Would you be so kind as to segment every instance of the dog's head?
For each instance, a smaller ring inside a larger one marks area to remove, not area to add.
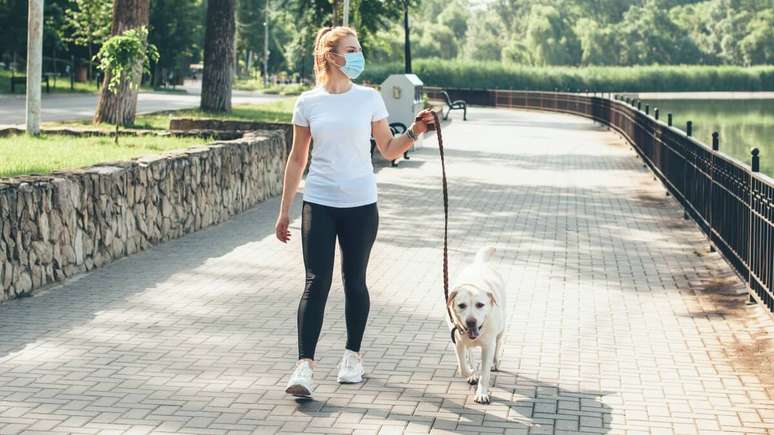
[[[476,339],[480,334],[480,330],[493,306],[497,304],[493,292],[484,290],[472,285],[466,284],[455,288],[450,292],[448,303],[450,309],[467,330],[466,336],[471,339]]]

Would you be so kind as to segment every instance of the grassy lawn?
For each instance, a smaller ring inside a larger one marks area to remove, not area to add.
[[[235,105],[231,113],[219,114],[206,113],[196,109],[186,109],[146,114],[137,116],[135,123],[130,129],[142,129],[163,130],[168,129],[170,120],[174,118],[202,118],[219,119],[240,120],[262,122],[276,122],[291,123],[292,113],[296,98],[282,100],[268,103]],[[60,128],[64,127],[83,128],[96,128],[108,131],[112,131],[114,127],[108,124],[96,125],[92,124],[90,120],[53,122],[43,124],[43,128]]]
[[[167,129],[169,126],[169,121],[174,118],[203,118],[218,119],[239,120],[261,122],[275,122],[290,123],[292,118],[292,112],[296,98],[290,98],[283,100],[260,104],[234,105],[231,113],[215,114],[203,112],[197,109],[186,109],[174,111],[149,114],[138,116],[135,123],[135,128],[158,129]]]
[[[112,137],[79,137],[52,135],[36,138],[24,135],[0,138],[0,178],[35,173],[42,174],[57,170],[78,168],[106,161],[125,160],[144,155],[157,154],[170,150],[200,145],[210,142],[209,138],[186,138],[146,136],[142,137],[120,137],[118,146],[114,144]]]
[[[77,137],[53,135],[36,138],[23,135],[0,138],[0,177],[6,177],[34,173],[47,173],[55,170],[68,169],[86,166],[105,161],[126,160],[137,156],[160,153],[168,150],[199,145],[209,142],[208,138],[180,138],[147,136],[139,137],[121,137],[119,145],[114,145],[112,137]],[[295,98],[285,100],[261,104],[236,105],[230,114],[211,114],[202,112],[197,109],[189,109],[149,114],[138,116],[133,128],[138,129],[166,130],[171,118],[208,118],[242,120],[262,122],[290,122],[295,102]],[[112,131],[114,127],[106,123],[95,127],[89,120],[64,122],[44,123],[43,128],[96,128],[107,131]]]

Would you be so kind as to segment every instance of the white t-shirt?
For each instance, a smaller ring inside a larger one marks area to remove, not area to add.
[[[385,118],[389,115],[380,93],[375,89],[353,83],[349,90],[340,94],[330,94],[322,85],[302,93],[296,101],[292,119],[293,124],[310,127],[313,142],[311,161],[304,188],[303,200],[332,207],[354,207],[369,204],[377,201],[376,177],[373,170],[370,154],[371,122]]]

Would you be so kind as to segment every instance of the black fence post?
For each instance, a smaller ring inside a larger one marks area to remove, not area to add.
[[[70,70],[70,91],[74,91],[75,68],[75,64],[74,55],[71,55]]]
[[[637,109],[640,110],[642,109],[642,102],[643,101],[639,100],[637,102]]]
[[[654,108],[654,115],[656,120],[659,120],[659,116],[660,112],[658,107]]]
[[[693,125],[692,121],[687,121],[686,126],[686,133],[688,137],[692,136],[693,129]]]
[[[754,205],[753,201],[754,191],[753,181],[751,178],[750,183],[750,201],[749,205],[750,211],[750,216],[748,246],[747,266],[748,270],[747,289],[748,287],[748,304],[753,304],[758,303],[753,296],[751,282],[752,284],[752,271],[753,267],[752,262],[752,248],[753,226],[753,219],[754,213],[752,212]],[[760,172],[760,163],[759,154],[760,152],[758,148],[754,148],[750,151],[752,156],[751,163],[751,167],[752,173],[756,173]]]
[[[711,178],[710,191],[709,226],[709,248],[710,252],[715,252],[715,247],[713,243],[713,237],[712,235],[715,227],[714,222],[715,211],[714,192],[716,164],[715,159],[716,153],[719,152],[719,132],[712,132],[712,148],[713,152],[711,155],[710,180]]]
[[[651,105],[647,104],[645,106],[645,113],[648,114],[649,114],[650,110],[650,106]]]
[[[670,112],[669,111],[667,115],[668,117],[668,126],[672,126],[673,124],[673,114]]]

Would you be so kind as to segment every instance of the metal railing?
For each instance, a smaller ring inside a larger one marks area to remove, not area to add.
[[[774,313],[774,179],[760,173],[758,150],[753,150],[749,166],[719,152],[719,139],[717,133],[713,133],[713,145],[708,146],[691,137],[692,124],[687,124],[687,133],[673,127],[671,112],[665,123],[658,119],[660,115],[656,109],[651,116],[648,105],[643,112],[642,102],[626,97],[606,93],[601,95],[501,90],[445,89],[454,99],[464,99],[470,104],[497,107],[532,109],[569,113],[586,117],[607,125],[625,137],[657,176],[707,235],[712,249],[718,249],[747,284],[752,299],[767,306]],[[430,99],[441,99],[441,88],[424,87]]]

